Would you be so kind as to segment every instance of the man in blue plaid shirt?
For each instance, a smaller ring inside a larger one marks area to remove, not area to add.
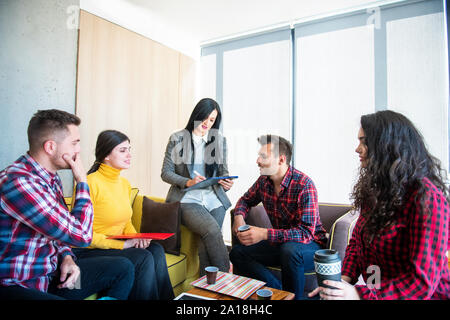
[[[241,245],[234,246],[230,254],[230,258],[233,264],[243,275],[265,281],[269,287],[294,292],[297,299],[302,299],[304,292],[304,272],[314,270],[313,258],[314,252],[326,244],[326,232],[322,226],[319,215],[317,191],[312,180],[303,173],[290,166],[292,151],[292,145],[284,138],[272,135],[267,135],[259,138],[260,148],[257,161],[261,176],[239,200],[236,205],[234,212],[233,232],[238,238]],[[262,202],[272,224],[273,228],[267,229],[253,226],[247,231],[238,233],[238,228],[245,224],[245,219],[250,209]],[[282,270],[282,284],[265,266],[280,266]]]
[[[92,237],[93,210],[85,171],[80,159],[80,135],[78,127],[80,119],[76,116],[60,110],[40,110],[30,120],[28,128],[29,151],[8,167],[0,172],[0,300],[9,299],[29,300],[82,299],[103,290],[107,295],[116,299],[127,299],[134,280],[134,268],[130,261],[106,257],[76,260],[70,246],[86,246],[90,244]],[[75,199],[72,210],[69,211],[64,201],[61,180],[56,172],[61,169],[71,169],[76,182]]]

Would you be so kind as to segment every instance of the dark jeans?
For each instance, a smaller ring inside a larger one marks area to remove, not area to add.
[[[128,259],[133,265],[135,274],[133,286],[129,298],[131,300],[170,300],[175,298],[169,276],[163,247],[159,244],[152,242],[147,249],[131,248],[121,250],[117,249],[73,249],[76,256],[81,258],[105,256],[122,257]]]
[[[304,244],[295,242],[288,242],[281,244],[272,245],[267,241],[262,241],[251,246],[235,245],[230,253],[230,260],[241,275],[257,279],[266,282],[268,286],[277,289],[294,292],[297,300],[303,299],[305,279],[304,273],[315,269],[313,259],[315,251],[320,249],[320,245],[314,242],[308,244]],[[281,266],[282,282],[265,266]]]
[[[86,298],[95,293],[100,292],[107,296],[126,301],[132,288],[132,284],[134,280],[134,267],[128,259],[119,257],[95,257],[93,258],[82,258],[75,261],[80,269],[81,285],[81,289],[58,289],[59,279],[59,274],[57,271],[51,279],[49,285],[48,292],[43,292],[33,289],[29,289],[18,286],[0,287],[0,300],[61,300],[65,299],[76,300],[81,300]]]

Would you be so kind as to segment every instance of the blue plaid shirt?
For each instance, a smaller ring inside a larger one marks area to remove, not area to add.
[[[90,244],[92,237],[92,229],[93,211],[87,183],[78,183],[76,189],[75,202],[71,213],[65,204],[60,177],[51,173],[41,166],[29,154],[20,158],[12,165],[0,172],[0,286],[8,286],[17,285],[27,288],[31,288],[47,292],[49,280],[48,275],[55,271],[58,265],[58,260],[68,254],[73,255],[69,246],[86,246]]]

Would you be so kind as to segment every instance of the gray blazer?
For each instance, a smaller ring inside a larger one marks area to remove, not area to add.
[[[161,179],[171,185],[165,201],[170,203],[180,201],[185,194],[182,189],[186,188],[187,181],[191,179],[191,175],[193,168],[193,152],[190,133],[186,129],[173,133],[170,137],[166,149],[161,172]],[[227,164],[227,150],[226,139],[216,130],[210,130],[210,135],[215,134],[215,140],[205,148],[205,161],[210,164],[214,161],[218,164],[218,169],[214,172],[213,176],[229,176]],[[231,207],[231,203],[223,188],[220,184],[216,184],[211,187],[226,210]],[[215,152],[214,157],[209,156],[213,148]]]

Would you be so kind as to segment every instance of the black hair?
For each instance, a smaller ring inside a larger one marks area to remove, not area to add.
[[[62,110],[51,109],[49,110],[38,110],[29,121],[27,132],[29,147],[30,151],[36,151],[43,146],[46,140],[53,138],[56,132],[61,131],[68,131],[67,125],[73,125],[80,126],[81,120],[77,116]]]
[[[446,174],[441,168],[440,161],[428,152],[422,136],[410,120],[403,115],[389,110],[385,110],[370,114],[361,116],[361,126],[364,132],[367,149],[367,165],[360,168],[359,178],[351,195],[354,200],[354,205],[367,219],[365,226],[370,241],[379,230],[393,223],[399,213],[412,193],[417,190],[415,200],[420,202],[424,206],[425,187],[423,179],[428,178],[444,195],[449,200],[448,189],[445,184]],[[423,213],[428,210],[419,210]]]
[[[191,145],[193,151],[193,144],[192,133],[198,123],[202,122],[209,117],[209,116],[215,109],[217,112],[216,119],[210,131],[217,130],[217,132],[220,128],[222,115],[219,104],[214,100],[210,98],[203,98],[197,103],[192,112],[185,128],[189,133],[191,137]],[[212,163],[206,163],[205,166],[206,177],[212,177],[218,166],[216,162]],[[216,138],[216,134],[212,134],[210,133],[208,137],[207,146],[214,142]],[[211,155],[214,159],[216,150],[214,148],[211,153]]]
[[[291,143],[286,139],[280,136],[269,134],[261,136],[257,139],[261,146],[263,146],[268,144],[272,144],[274,145],[273,149],[276,155],[283,155],[286,157],[286,161],[287,165],[289,165],[291,161],[293,151],[293,147]]]
[[[124,134],[118,131],[114,130],[105,130],[100,133],[97,139],[95,153],[96,160],[88,172],[90,174],[96,172],[104,160],[112,151],[115,147],[125,141],[130,141],[130,139]]]
[[[214,124],[211,129],[219,129],[221,122],[221,112],[219,104],[214,100],[210,98],[202,98],[197,104],[192,112],[187,124],[185,128],[187,130],[191,133],[195,128],[195,122],[203,122],[215,109],[217,112],[217,116]]]

